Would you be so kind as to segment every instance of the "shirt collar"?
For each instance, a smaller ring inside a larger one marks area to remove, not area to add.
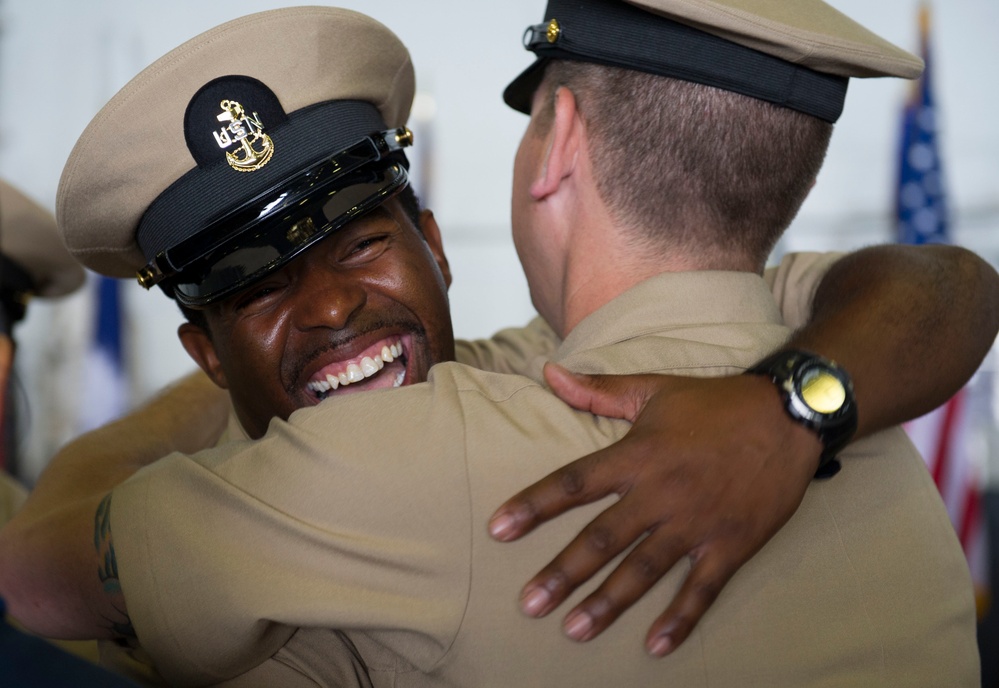
[[[557,362],[579,352],[619,343],[644,335],[686,329],[685,338],[699,337],[695,330],[699,326],[727,325],[750,323],[782,324],[781,314],[766,283],[760,275],[746,272],[695,271],[691,272],[664,273],[641,282],[589,315],[570,332],[552,358]]]

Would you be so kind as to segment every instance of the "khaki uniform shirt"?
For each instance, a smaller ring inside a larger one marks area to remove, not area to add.
[[[973,686],[978,678],[972,587],[961,549],[922,461],[899,428],[856,442],[843,455],[845,468],[834,479],[813,483],[793,519],[732,580],[687,642],[666,660],[651,659],[642,648],[646,629],[677,591],[688,566],[681,562],[644,600],[597,639],[582,646],[563,638],[559,613],[541,621],[525,618],[517,609],[519,588],[609,502],[575,510],[515,544],[496,544],[486,534],[487,517],[506,498],[559,466],[622,437],[628,425],[570,410],[530,377],[490,374],[458,363],[434,366],[429,383],[326,401],[273,424],[258,442],[236,441],[192,457],[172,455],[148,467],[114,491],[112,521],[122,586],[139,639],[170,681],[183,685],[337,685],[349,668],[331,666],[328,654],[362,660],[375,686],[558,686],[657,685],[696,686]],[[552,358],[578,371],[628,373],[657,371],[693,375],[738,374],[789,334],[765,281],[747,273],[691,273],[656,277],[634,288],[584,320],[553,353]]]
[[[18,482],[4,472],[0,472],[0,526],[9,521],[27,498],[27,490]]]

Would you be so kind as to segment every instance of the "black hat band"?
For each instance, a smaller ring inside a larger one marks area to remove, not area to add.
[[[589,0],[585,1],[550,0],[546,13],[552,22],[527,28],[524,47],[538,55],[538,61],[510,83],[504,93],[505,102],[518,111],[529,113],[533,93],[541,81],[544,67],[549,59],[575,60],[625,68],[698,83],[742,94],[796,110],[834,123],[842,113],[848,82],[846,77],[822,73],[752,49],[649,12],[621,0]]]
[[[142,216],[137,232],[137,242],[147,260],[201,232],[246,202],[273,188],[299,172],[367,137],[372,133],[386,128],[377,107],[365,101],[330,101],[308,107],[291,114],[285,122],[267,131],[273,141],[274,153],[266,165],[250,173],[236,172],[222,158],[219,163],[209,167],[196,167],[181,177],[157,197]]]
[[[408,184],[403,148],[412,144],[412,135],[406,127],[371,134],[345,149],[326,156],[317,163],[283,179],[276,185],[228,212],[199,232],[160,252],[138,274],[141,286],[160,284],[169,295],[189,307],[203,307],[249,285],[285,264],[336,229],[369,211],[400,191]]]

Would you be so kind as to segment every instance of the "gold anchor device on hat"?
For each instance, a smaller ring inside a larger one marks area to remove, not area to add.
[[[343,225],[384,202],[408,185],[408,162],[402,150],[414,141],[406,125],[416,83],[407,49],[385,26],[359,13],[331,7],[298,7],[259,13],[226,23],[185,43],[144,70],[111,99],[83,133],[64,169],[57,200],[57,215],[68,249],[90,268],[116,277],[135,275],[146,289],[156,284],[185,307],[206,307],[274,271]],[[364,67],[339,71],[332,66],[347,59]],[[164,125],[152,128],[145,125],[151,110]]]
[[[219,104],[223,112],[216,117],[221,122],[230,122],[229,126],[216,133],[216,138],[221,148],[227,148],[237,141],[241,147],[236,151],[227,153],[226,158],[232,168],[238,171],[256,171],[268,162],[273,152],[273,140],[263,132],[263,125],[254,112],[253,117],[247,117],[241,105],[236,101],[224,100]],[[259,143],[261,150],[255,150],[254,145]]]

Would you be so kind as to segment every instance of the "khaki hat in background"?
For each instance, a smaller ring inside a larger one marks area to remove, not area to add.
[[[524,38],[525,47],[539,58],[507,87],[503,99],[513,108],[528,114],[533,93],[542,79],[545,64],[551,59],[577,60],[627,68],[700,83],[750,96],[835,122],[842,111],[849,77],[891,76],[912,79],[922,74],[922,60],[876,35],[820,0],[549,0],[544,23],[528,28]]]
[[[64,246],[56,226],[55,218],[51,212],[5,181],[0,180],[0,254],[3,260],[3,268],[0,272],[0,287],[6,295],[9,290],[26,296],[57,297],[71,293],[82,285],[86,276],[83,268],[69,253]]]
[[[60,180],[56,214],[67,247],[87,268],[119,278],[138,275],[145,287],[156,283],[186,306],[201,307],[273,271],[347,220],[385,200],[407,184],[406,161],[401,149],[412,141],[404,128],[416,86],[409,53],[396,36],[380,23],[360,13],[332,7],[294,7],[253,14],[231,21],[193,38],[149,66],[117,93],[90,123],[72,151]]]

